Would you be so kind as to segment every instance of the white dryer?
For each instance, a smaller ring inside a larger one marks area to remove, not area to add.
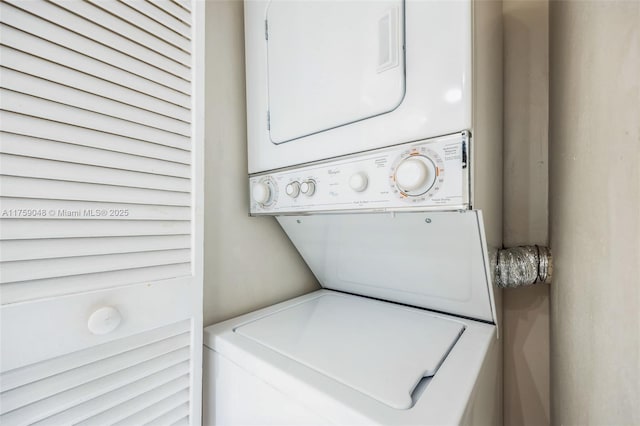
[[[466,131],[484,145],[487,153],[497,145],[501,118],[502,82],[501,2],[493,0],[366,0],[362,1],[306,0],[251,0],[245,2],[245,44],[247,87],[247,113],[250,174]]]
[[[488,244],[501,247],[502,211],[502,9],[501,0],[381,0],[345,1],[323,0],[245,0],[245,35],[248,154],[251,214],[278,214],[345,210],[349,209],[382,211],[479,209],[484,212]],[[387,156],[378,163],[342,165],[364,154]],[[339,160],[342,175],[330,174],[333,170],[314,170],[315,166]],[[295,177],[284,172],[307,165],[308,172]]]

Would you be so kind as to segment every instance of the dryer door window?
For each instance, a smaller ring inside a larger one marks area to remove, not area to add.
[[[404,4],[402,0],[382,0],[373,2],[351,1],[272,1],[268,7],[265,34],[267,40],[268,66],[269,131],[272,142],[278,144],[389,112],[393,110],[402,102],[405,92],[404,21]]]

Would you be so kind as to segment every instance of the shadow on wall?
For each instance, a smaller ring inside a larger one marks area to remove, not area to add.
[[[542,398],[548,398],[548,377],[540,377],[540,371],[548,374],[548,360],[549,356],[548,333],[549,286],[545,284],[539,284],[528,288],[512,289],[505,290],[505,300],[509,301],[504,313],[505,317],[505,323],[509,321],[509,326],[505,328],[505,341],[510,343],[504,349],[504,371],[510,371],[513,376],[505,394],[505,425],[525,424],[536,425],[550,425],[549,401]],[[535,417],[529,414],[535,412]],[[545,363],[541,368],[540,363]]]
[[[547,245],[548,241],[548,54],[549,0],[503,0],[504,38],[504,153],[503,240],[506,247],[528,244]],[[549,285],[540,284],[532,287],[503,291],[504,424],[511,426],[545,426],[550,424],[549,321]]]
[[[243,5],[241,0],[207,1],[205,6],[206,34],[205,136],[205,235],[204,322],[205,326],[318,289],[317,281],[273,217],[250,218],[247,169]]]

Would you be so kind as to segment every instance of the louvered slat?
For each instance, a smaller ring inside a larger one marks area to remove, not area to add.
[[[190,13],[175,3],[169,0],[153,0],[153,4],[157,7],[163,10],[181,21],[187,25],[190,25],[191,19]]]
[[[10,47],[0,46],[0,51],[3,67],[37,77],[86,92],[90,93],[128,105],[159,114],[169,118],[175,118],[188,124],[192,118],[189,109],[167,102],[160,101],[159,99],[80,71],[65,67],[55,63]],[[7,78],[5,73],[3,80]]]
[[[179,235],[190,234],[191,229],[189,221],[142,221],[120,220],[92,220],[70,219],[61,221],[54,219],[40,219],[36,220],[26,219],[9,219],[4,221],[0,231],[0,240],[29,239],[66,238],[101,237],[126,236],[161,235]]]
[[[121,36],[128,40],[140,45],[147,49],[152,50],[161,56],[166,57],[189,68],[191,59],[188,53],[162,41],[162,40],[140,29],[118,16],[105,13],[93,4],[83,1],[69,1],[51,0],[53,4],[72,12],[97,25]],[[104,2],[106,5],[110,2]]]
[[[55,426],[72,424],[76,424],[102,411],[110,409],[128,401],[137,396],[143,394],[177,379],[185,376],[188,372],[189,366],[188,362],[183,362],[147,377],[139,380],[131,384],[107,393],[98,397],[40,421],[34,424],[41,426]],[[188,402],[183,409],[188,412]]]
[[[163,220],[171,220],[188,221],[191,217],[190,208],[182,206],[166,206],[118,203],[118,204],[109,203],[93,202],[88,206],[86,201],[53,200],[2,197],[2,211],[5,219],[14,211],[14,216],[24,217],[31,213],[31,218],[38,218],[37,213],[46,214],[43,218],[64,220],[74,219],[93,220],[150,220],[154,221]],[[106,211],[106,216],[91,215],[98,211]]]
[[[98,43],[76,32],[65,29],[42,18],[24,11],[20,7],[46,8],[46,3],[39,1],[31,1],[27,2],[18,2],[11,6],[6,2],[0,3],[0,9],[4,23],[51,42],[82,54],[112,65],[119,68],[161,84],[185,94],[190,94],[190,84],[188,80],[140,60],[135,57],[117,51],[106,45]]]
[[[33,259],[24,261],[2,262],[3,271],[0,277],[0,283],[6,283],[41,279],[119,270],[124,270],[139,267],[145,267],[190,262],[191,252],[187,249],[177,249],[173,250],[167,250],[118,254],[110,254],[95,256],[79,256],[67,258],[43,259]]]
[[[134,155],[127,154],[69,143],[3,132],[0,136],[0,152],[26,157],[37,158],[104,167],[159,175],[189,178],[189,167],[185,164]]]
[[[95,130],[65,124],[0,110],[0,119],[4,131],[0,140],[0,146],[16,146],[18,137],[29,137],[33,140],[40,140],[65,143],[77,146],[102,150],[102,152],[92,151],[84,151],[75,155],[92,154],[87,159],[87,164],[105,165],[111,167],[115,164],[149,164],[146,159],[165,160],[161,163],[153,162],[154,167],[163,166],[153,173],[164,174],[171,176],[189,177],[189,167],[184,166],[190,163],[190,153],[187,151],[119,136],[106,134]],[[48,148],[53,146],[49,145],[40,149],[33,147],[28,155],[32,157],[49,158],[55,158],[56,153],[50,153]],[[68,152],[74,148],[60,146],[61,152]],[[114,156],[114,153],[124,154],[130,157]],[[14,152],[20,148],[13,148]],[[21,149],[31,149],[27,147]]]
[[[79,238],[35,240],[0,240],[0,253],[2,253],[2,262],[9,262],[84,256],[90,256],[110,254],[143,252],[165,250],[188,249],[190,245],[190,239],[188,235],[171,235],[167,236],[143,236],[121,237],[105,237],[97,239],[87,238]]]
[[[33,383],[8,391],[2,392],[2,398],[3,410],[9,412],[44,399],[50,395],[54,395],[108,376],[128,367],[147,362],[157,357],[171,353],[189,345],[189,336],[187,332],[179,335],[165,339],[131,351],[127,351],[86,365],[76,367],[61,374],[45,377]]]
[[[39,380],[0,394],[0,398],[3,408],[3,413],[0,417],[0,424],[9,425],[30,424],[65,411],[98,397],[133,384],[138,391],[144,392],[145,389],[135,385],[137,381],[143,380],[180,364],[184,366],[189,358],[189,334],[184,334],[127,351],[119,355],[99,360],[84,366],[74,368],[72,363],[70,369],[52,376],[46,376]],[[145,395],[156,390],[169,388],[171,394],[189,387],[188,375],[183,375],[141,395]],[[137,405],[138,410],[149,404]],[[160,395],[156,401],[166,396]],[[76,387],[69,387],[76,383]],[[168,341],[172,344],[162,343]],[[44,394],[44,389],[49,390]],[[130,391],[130,395],[136,393]]]
[[[189,179],[179,178],[154,174],[129,171],[118,169],[73,163],[4,154],[0,153],[0,161],[3,165],[0,175],[19,177],[44,179],[118,186],[153,189],[189,193],[191,184]]]
[[[189,1],[187,0],[173,0],[175,3],[184,9],[189,12],[191,12],[191,5]]]
[[[187,426],[190,424],[189,417],[185,417],[181,419],[172,424],[172,426]]]
[[[177,81],[181,79],[188,83],[191,77],[190,68],[155,52],[148,48],[124,37],[111,30],[92,22],[51,3],[25,2],[18,0],[4,0],[30,16],[40,18],[35,23],[47,22],[68,30],[82,37],[87,41],[92,42],[95,49],[107,48],[111,56],[121,57],[125,61],[134,61],[140,65],[153,67],[167,74],[164,78],[168,81]],[[29,28],[28,32],[36,31]]]
[[[106,115],[33,96],[6,89],[0,89],[0,104],[3,110],[18,113],[29,116],[37,112],[40,118],[92,129],[107,133],[188,150],[189,146],[189,137]]]
[[[188,137],[190,133],[190,123],[171,118],[98,95],[77,89],[73,86],[66,86],[6,68],[2,68],[4,87],[11,87],[13,91],[77,108],[115,118]]]
[[[190,97],[186,94],[133,73],[84,54],[22,31],[5,24],[0,24],[0,37],[2,44],[11,48],[50,62],[61,65],[65,67],[141,93],[186,109],[190,108]],[[60,78],[54,75],[49,77],[53,79]]]
[[[0,375],[3,392],[38,381],[43,378],[56,375],[68,370],[70,365],[78,367],[89,364],[132,350],[188,332],[190,328],[189,320],[176,323],[154,329],[149,331],[88,348],[82,351],[72,353],[65,356],[51,359],[35,364],[5,372]]]
[[[0,298],[3,304],[11,304],[30,300],[110,288],[139,283],[158,282],[169,279],[191,275],[191,263],[186,263],[157,266],[91,274],[87,274],[57,278],[50,278],[25,282],[18,282],[3,284],[0,288]]]
[[[146,32],[152,34],[166,42],[173,45],[186,52],[191,52],[191,47],[188,36],[180,34],[162,25],[157,21],[152,19],[129,6],[119,1],[88,0],[91,4],[108,12],[140,28]]]
[[[146,426],[169,426],[182,419],[188,417],[189,405],[188,403],[184,403],[161,416],[150,421]]]
[[[136,413],[114,423],[114,426],[146,425],[155,419],[188,402],[189,400],[189,389],[184,389],[157,402]]]
[[[135,379],[134,382],[141,379],[142,373],[135,368],[131,368],[106,379],[111,379],[111,383],[107,380],[97,381],[85,386],[55,395],[49,398],[0,416],[0,420],[4,426],[30,425],[59,413],[64,410],[70,409],[113,389],[117,389],[118,382],[128,384],[127,379]],[[148,392],[151,397],[160,397],[167,393],[186,388],[189,384],[189,377],[185,375]],[[160,368],[150,363],[144,367],[150,368],[144,376],[153,376]],[[115,407],[117,409],[126,404],[134,404],[138,401],[134,398]],[[86,423],[82,422],[77,423],[92,425],[109,423],[96,423],[92,420]],[[170,365],[164,368],[170,368]],[[133,366],[139,368],[142,366]]]
[[[0,416],[0,422],[5,426],[30,424],[70,408],[108,392],[156,373],[188,359],[188,349],[181,350],[153,359],[141,365],[134,365],[104,378],[99,379],[86,385],[56,394],[27,406],[23,407]],[[176,385],[172,382],[172,389],[188,387],[188,376],[183,376]]]
[[[0,176],[0,185],[3,191],[3,197],[29,198],[90,201],[120,203],[188,206],[190,202],[190,194],[182,192],[146,189],[118,186],[73,182],[64,182],[52,180],[28,178],[9,176]],[[92,208],[89,204],[86,208]]]
[[[154,3],[144,0],[143,1],[137,0],[122,0],[123,3],[145,15],[157,22],[170,29],[176,33],[186,38],[191,38],[189,26],[180,20],[168,14],[161,9],[156,7]]]
[[[142,407],[151,405],[156,401],[161,400],[173,394],[183,391],[188,391],[188,376],[185,376],[150,391],[95,416],[87,419],[82,422],[78,423],[78,426],[107,425],[111,425],[133,414]]]

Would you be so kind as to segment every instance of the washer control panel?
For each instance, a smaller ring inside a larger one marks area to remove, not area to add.
[[[338,158],[288,169],[250,176],[250,208],[252,214],[298,214],[306,212],[323,212],[364,210],[369,211],[424,210],[456,210],[469,208],[469,168],[467,162],[470,140],[469,133],[456,134]]]

